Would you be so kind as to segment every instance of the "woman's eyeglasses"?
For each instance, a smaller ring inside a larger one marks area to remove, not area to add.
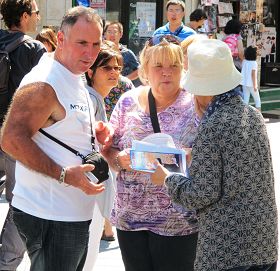
[[[111,72],[113,70],[116,72],[121,72],[122,68],[121,66],[111,66],[107,65],[105,66],[101,66],[102,69],[107,72]]]
[[[173,43],[177,45],[180,45],[180,40],[176,36],[169,34],[165,34],[167,35],[156,35],[152,37],[148,40],[148,46],[152,46],[157,45],[161,42],[163,41],[163,39],[170,43]]]

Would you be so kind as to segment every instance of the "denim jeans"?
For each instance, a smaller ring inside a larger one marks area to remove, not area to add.
[[[1,237],[0,237],[2,245],[0,248],[0,270],[16,270],[20,264],[24,256],[26,249],[24,244],[13,221],[11,207],[10,207],[3,226],[1,233]],[[6,198],[9,203],[11,203],[13,195],[12,191],[15,185],[15,160],[6,153],[2,153],[6,178],[5,188]]]
[[[255,103],[255,107],[257,108],[261,108],[261,102],[259,93],[258,89],[256,92],[253,87],[251,87],[243,86],[243,98],[245,103],[248,104],[249,104],[250,94],[252,95]]]
[[[89,227],[91,220],[80,222],[66,222],[47,220],[32,216],[21,211],[13,207],[13,218],[22,239],[26,245],[31,264],[30,271],[82,271],[85,261],[87,253],[89,236]]]
[[[238,267],[226,270],[227,271],[276,271],[276,265],[277,267],[276,263],[272,264],[264,265],[255,266],[257,265],[253,266],[248,266]]]

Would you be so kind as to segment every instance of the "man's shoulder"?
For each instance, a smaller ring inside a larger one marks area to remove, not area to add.
[[[135,55],[133,51],[122,44],[120,44],[120,50],[121,54],[130,54]]]
[[[41,50],[46,51],[45,47],[40,41],[36,40],[31,37],[30,37],[24,41],[22,45],[22,47],[26,49],[28,51],[39,51]]]
[[[124,62],[130,61],[134,62],[133,61],[138,63],[137,57],[136,56],[133,51],[129,49],[122,45],[122,47],[120,49],[121,54],[123,58]]]
[[[196,34],[195,30],[194,30],[191,28],[185,25],[183,25],[183,29],[181,29],[185,32],[190,32]]]
[[[184,24],[182,30],[179,34],[179,37],[182,39],[188,38],[187,37],[192,35],[197,34],[193,29],[185,25]]]
[[[166,34],[170,33],[170,30],[168,26],[168,23],[158,28],[154,31],[153,36],[157,35]]]

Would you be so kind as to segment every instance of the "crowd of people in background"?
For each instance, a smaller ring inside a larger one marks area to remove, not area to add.
[[[196,9],[190,15],[188,25],[182,23],[186,13],[184,1],[170,0],[165,4],[167,23],[157,29],[147,41],[139,56],[120,42],[123,35],[123,25],[117,21],[103,21],[93,9],[80,6],[68,9],[57,32],[52,26],[45,27],[38,33],[36,27],[41,15],[35,0],[1,0],[0,11],[8,30],[0,30],[0,50],[5,51],[11,43],[17,44],[8,54],[11,66],[5,91],[0,91],[1,107],[1,155],[3,159],[3,179],[0,187],[5,187],[6,198],[9,203],[9,210],[1,233],[0,270],[16,270],[27,251],[31,264],[30,270],[93,271],[98,254],[100,240],[113,241],[118,238],[125,271],[244,271],[248,270],[276,271],[277,255],[277,212],[275,200],[274,180],[269,143],[262,116],[258,82],[257,48],[251,46],[244,48],[241,35],[242,24],[234,18],[225,25],[223,41],[210,38],[202,31],[207,15],[203,9]],[[134,140],[142,140],[155,132],[171,136],[177,149],[191,151],[188,177],[170,172],[158,161],[153,162],[156,168],[154,173],[132,170],[130,152]],[[108,179],[104,182],[95,175],[96,183],[89,176],[101,167],[100,159],[109,165]],[[86,159],[90,153],[98,156],[92,165]],[[254,98],[255,108],[248,106],[250,95]],[[31,32],[36,38],[32,38],[26,34]],[[116,237],[112,228],[116,227]]]

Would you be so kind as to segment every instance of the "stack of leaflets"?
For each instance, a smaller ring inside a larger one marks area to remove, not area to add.
[[[139,171],[150,172],[154,172],[156,168],[155,162],[156,160],[172,173],[178,173],[183,175],[188,176],[187,166],[186,159],[186,152],[181,149],[177,149],[171,136],[161,133],[156,133],[148,136],[141,141],[133,140],[132,147],[130,151],[131,165],[132,169]]]

